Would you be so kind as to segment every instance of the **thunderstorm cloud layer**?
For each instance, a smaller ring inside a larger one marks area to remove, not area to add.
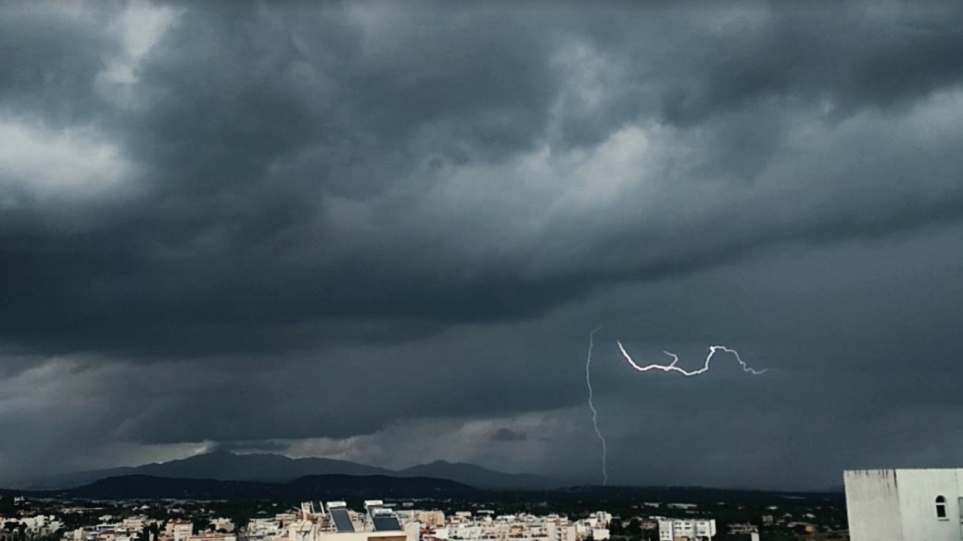
[[[628,4],[349,2],[62,3],[42,2],[0,5],[0,485],[56,472],[169,459],[217,448],[337,457],[396,468],[438,458],[543,474],[575,482],[599,482],[598,446],[585,400],[585,337],[596,325],[592,381],[600,428],[607,438],[610,484],[648,483],[817,488],[839,485],[843,467],[959,466],[962,461],[963,283],[963,6],[956,2],[787,5],[781,2]],[[694,370],[712,344],[725,344],[768,373],[748,379],[730,362],[697,379],[637,374],[621,359],[617,339],[642,363],[663,362],[668,349]]]

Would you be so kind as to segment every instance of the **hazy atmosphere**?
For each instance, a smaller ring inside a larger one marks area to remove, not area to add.
[[[963,95],[963,3],[727,3],[575,4],[540,2],[415,3],[45,2],[0,4],[0,486],[56,473],[174,459],[216,449],[339,458],[396,469],[440,459],[582,483],[601,483],[600,450],[587,404],[585,365],[590,331],[596,327],[592,379],[600,429],[607,438],[610,483],[818,489],[841,485],[843,468],[959,466],[963,461]],[[663,349],[680,354],[680,366],[699,368],[711,344],[727,345],[765,374],[749,377],[722,353],[702,378],[632,371],[618,352],[619,339],[638,361],[667,362]]]

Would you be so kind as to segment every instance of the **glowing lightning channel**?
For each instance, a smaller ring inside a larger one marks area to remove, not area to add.
[[[636,363],[625,349],[621,342],[617,342],[619,350],[631,367],[640,372],[645,372],[653,370],[659,370],[665,372],[676,372],[688,377],[700,375],[708,371],[713,357],[719,350],[732,354],[740,364],[744,372],[754,375],[759,375],[765,373],[767,369],[758,370],[750,367],[741,358],[736,350],[718,345],[711,346],[703,367],[696,370],[688,371],[675,365],[679,359],[677,355],[667,351],[662,351],[673,359],[671,363],[667,365],[651,364],[643,366]]]
[[[585,370],[586,374],[586,381],[588,392],[588,405],[592,413],[592,420],[594,429],[601,443],[602,453],[602,466],[603,486],[607,485],[608,481],[607,464],[607,446],[606,441],[599,428],[598,421],[598,413],[593,402],[593,388],[591,382],[591,371],[592,353],[594,345],[594,335],[602,328],[601,324],[589,333],[589,344]]]
[[[618,348],[625,359],[632,368],[640,372],[646,372],[654,370],[665,372],[675,372],[687,377],[701,375],[709,370],[712,359],[718,351],[721,351],[732,354],[741,366],[744,372],[754,375],[759,375],[765,373],[767,369],[756,370],[743,361],[736,350],[719,345],[711,346],[703,367],[696,370],[686,370],[677,366],[679,358],[676,354],[666,351],[662,352],[673,359],[668,365],[652,364],[643,366],[636,363],[625,349],[621,342],[617,341]],[[591,379],[591,370],[592,354],[594,346],[594,335],[602,328],[601,324],[590,332],[588,350],[585,368],[586,384],[588,391],[588,405],[592,413],[592,419],[594,430],[601,444],[602,452],[602,466],[603,486],[607,485],[608,481],[607,462],[607,443],[599,428],[598,419],[598,413],[593,403],[594,395]]]

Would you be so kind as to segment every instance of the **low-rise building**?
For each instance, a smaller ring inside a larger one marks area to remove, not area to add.
[[[732,523],[727,525],[728,533],[731,534],[735,534],[746,535],[751,534],[754,532],[758,532],[758,528],[754,525],[750,523]]]
[[[193,524],[189,521],[176,520],[168,522],[165,528],[165,534],[174,541],[187,541],[193,535]]]
[[[659,537],[660,541],[707,541],[716,535],[716,525],[714,519],[675,519],[659,518]]]
[[[231,533],[220,533],[213,532],[197,535],[193,535],[189,537],[187,541],[237,541],[237,537]]]
[[[146,516],[132,516],[124,519],[121,524],[125,530],[129,531],[138,532],[142,530],[145,526],[148,520]]]
[[[216,532],[224,532],[231,533],[235,531],[235,525],[231,519],[219,517],[211,520],[211,524]]]

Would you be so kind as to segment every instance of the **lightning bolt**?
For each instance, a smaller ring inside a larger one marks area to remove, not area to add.
[[[708,356],[706,357],[704,366],[700,369],[689,371],[676,366],[679,359],[677,355],[667,351],[662,351],[673,359],[671,363],[667,365],[651,364],[643,366],[636,363],[625,349],[621,342],[617,342],[618,347],[622,355],[632,368],[640,372],[645,372],[653,370],[659,370],[665,372],[676,372],[688,377],[700,375],[708,371],[713,357],[718,351],[722,351],[732,354],[741,366],[744,372],[754,375],[759,375],[765,373],[767,369],[758,370],[752,368],[745,362],[741,358],[737,351],[724,346],[716,345],[710,347]]]
[[[594,405],[593,400],[594,396],[591,381],[591,371],[592,353],[594,346],[594,335],[601,329],[602,325],[600,323],[596,328],[591,331],[589,335],[589,344],[586,363],[585,367],[586,383],[588,391],[588,405],[592,413],[592,419],[594,430],[600,441],[602,452],[602,466],[603,486],[607,485],[608,481],[607,462],[607,446],[606,441],[599,428],[598,421],[598,413]]]
[[[720,351],[731,354],[740,365],[743,371],[752,375],[759,375],[765,373],[767,369],[755,369],[749,366],[740,356],[736,350],[720,345],[711,345],[703,367],[695,370],[687,370],[678,366],[679,359],[678,355],[667,351],[662,352],[673,359],[670,364],[658,364],[638,365],[626,350],[621,342],[617,340],[617,346],[624,358],[632,368],[639,372],[646,372],[656,370],[664,372],[675,372],[687,377],[697,376],[708,372],[713,358]],[[608,481],[607,460],[607,443],[599,428],[598,419],[598,412],[594,405],[594,393],[591,381],[591,371],[592,355],[594,347],[594,336],[602,328],[601,324],[589,333],[589,342],[585,368],[586,385],[588,392],[588,405],[592,414],[592,421],[594,430],[601,444],[602,454],[602,468],[603,486],[607,485]]]

